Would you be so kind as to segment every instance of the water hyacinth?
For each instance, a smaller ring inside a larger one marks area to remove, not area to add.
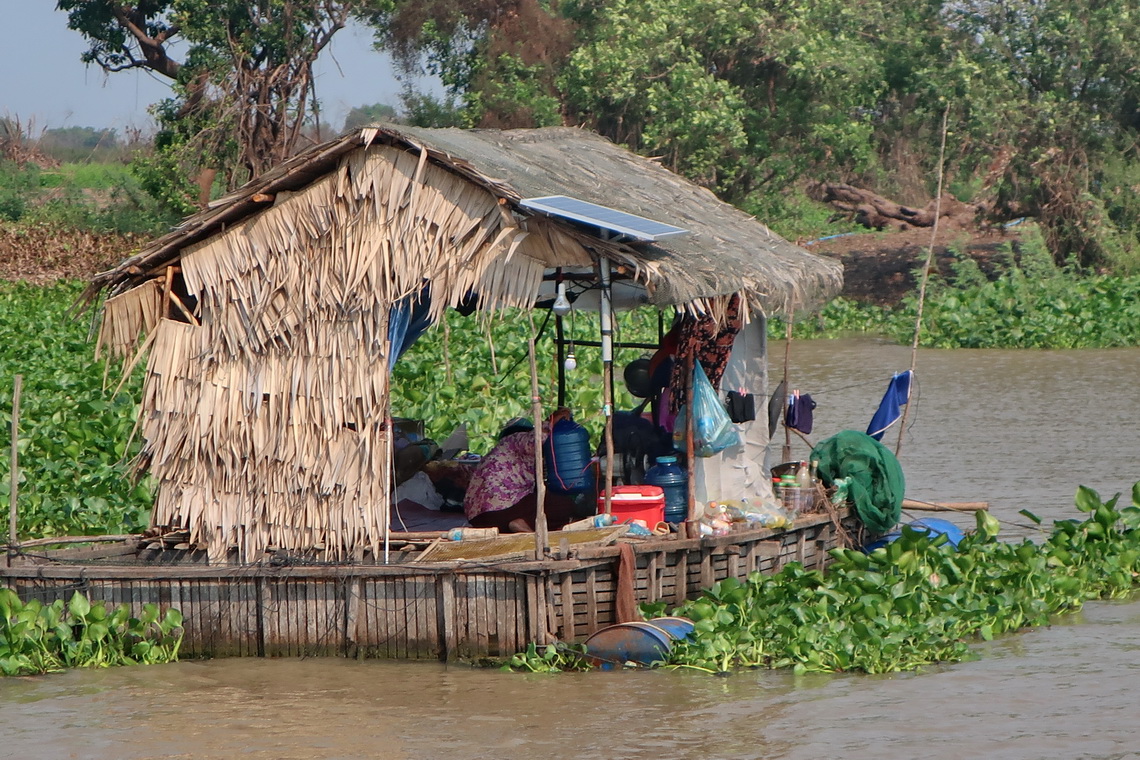
[[[834,549],[827,572],[809,571],[793,562],[771,577],[755,573],[744,583],[729,578],[674,611],[695,621],[695,636],[672,647],[668,665],[720,672],[743,667],[791,667],[800,672],[860,671],[874,673],[912,670],[931,663],[958,661],[971,657],[970,642],[1026,627],[1046,624],[1057,613],[1079,609],[1086,600],[1131,594],[1140,580],[1140,482],[1133,489],[1131,506],[1117,509],[1119,495],[1105,502],[1092,489],[1079,488],[1075,505],[1088,519],[1059,521],[1044,544],[999,542],[997,520],[987,513],[977,512],[978,528],[954,550],[945,538],[903,527],[901,538],[868,554],[853,549]]]
[[[92,603],[77,591],[66,605],[61,598],[47,606],[34,599],[25,603],[10,589],[0,588],[0,675],[32,675],[80,667],[106,667],[131,664],[156,664],[176,661],[183,636],[182,614],[172,609],[161,615],[157,604],[146,604],[140,617],[134,617],[126,603],[109,611],[103,602]]]

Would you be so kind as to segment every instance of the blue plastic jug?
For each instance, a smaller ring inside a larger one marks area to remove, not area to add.
[[[676,456],[660,456],[655,459],[657,463],[646,472],[644,479],[646,485],[660,486],[664,490],[665,504],[665,518],[668,523],[681,523],[688,517],[688,501],[687,474],[679,467]]]
[[[586,492],[590,489],[590,469],[591,453],[588,430],[568,418],[557,421],[543,446],[544,461],[547,487],[554,492],[570,494]]]

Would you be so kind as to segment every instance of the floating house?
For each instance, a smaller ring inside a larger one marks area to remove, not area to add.
[[[0,577],[26,595],[60,593],[78,578],[111,601],[161,602],[184,610],[191,654],[366,653],[405,657],[505,654],[534,639],[579,637],[615,620],[621,551],[605,539],[575,550],[577,538],[540,535],[536,552],[474,563],[388,551],[409,538],[392,532],[393,464],[389,369],[403,342],[401,312],[414,306],[434,322],[448,310],[530,308],[553,297],[556,282],[569,280],[587,287],[575,307],[600,309],[603,357],[611,348],[605,322],[613,310],[645,305],[721,321],[731,307],[745,315],[724,374],[727,387],[748,389],[757,399],[757,420],[739,423],[740,444],[693,464],[693,501],[763,494],[771,486],[763,461],[769,437],[764,327],[767,316],[821,304],[841,289],[842,266],[785,241],[757,220],[655,163],[590,132],[573,128],[497,131],[380,126],[356,131],[306,151],[222,199],[91,282],[88,297],[104,296],[98,351],[131,367],[144,362],[140,464],[158,483],[150,537],[126,542],[113,567],[70,564],[66,550],[38,563],[0,569]],[[789,558],[821,564],[842,525],[826,515],[809,515],[785,533],[758,530],[731,536],[658,539],[637,548],[626,578],[638,600],[681,599],[724,577],[773,568]],[[320,566],[282,566],[270,560],[282,551]],[[177,549],[153,538],[178,534]]]

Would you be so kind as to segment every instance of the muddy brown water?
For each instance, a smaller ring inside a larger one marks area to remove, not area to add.
[[[891,676],[831,675],[796,676],[788,672],[744,672],[725,678],[661,671],[522,676],[453,665],[317,660],[220,660],[0,680],[0,758],[383,758],[388,759],[513,758],[925,758],[1140,758],[1140,600],[1092,603],[1052,625],[976,646],[977,660]],[[919,383],[901,456],[911,497],[925,500],[989,501],[1000,520],[1025,522],[1017,510],[1027,507],[1047,520],[1073,517],[1072,497],[1078,482],[1109,495],[1140,479],[1140,387],[1135,383],[1140,349],[1077,352],[923,351],[918,359]],[[864,429],[892,373],[909,367],[909,349],[861,340],[793,344],[792,384],[817,399],[814,440],[846,427]],[[772,345],[774,373],[781,373],[782,345]],[[1030,535],[1029,529],[1006,525],[1009,536]],[[794,458],[807,451],[795,443]]]

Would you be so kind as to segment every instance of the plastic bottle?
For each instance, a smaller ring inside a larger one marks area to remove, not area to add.
[[[796,485],[802,489],[810,489],[812,486],[812,478],[807,461],[801,461],[796,472]]]
[[[614,524],[616,518],[611,514],[599,514],[570,523],[564,526],[561,530],[570,531],[587,530],[597,528],[606,527]]]
[[[644,477],[644,484],[649,485],[654,485],[662,488],[665,499],[665,521],[672,523],[679,523],[684,522],[688,515],[688,501],[687,474],[677,465],[677,457],[670,455],[656,457],[656,464],[647,471]]]

